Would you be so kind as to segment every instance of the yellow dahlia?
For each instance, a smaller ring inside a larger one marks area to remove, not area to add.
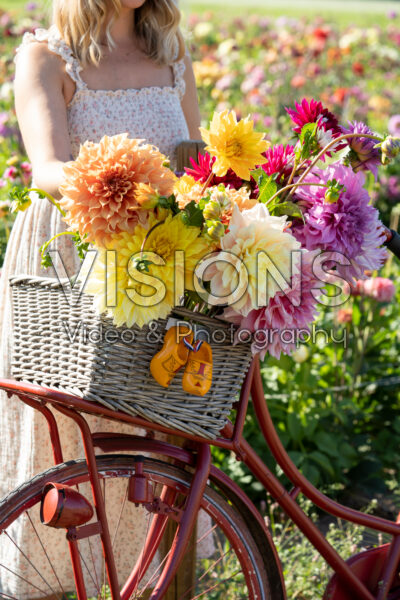
[[[87,234],[87,240],[104,247],[114,235],[125,231],[132,233],[138,221],[142,222],[148,217],[143,205],[143,183],[161,195],[171,195],[176,178],[171,170],[164,166],[165,156],[151,145],[142,145],[143,140],[130,139],[126,133],[110,137],[104,136],[99,143],[87,142],[82,145],[77,159],[66,164],[64,168],[65,180],[59,190],[63,196],[59,204],[67,213],[65,218],[70,230],[78,231],[82,237]]]
[[[210,155],[217,157],[211,169],[218,176],[224,176],[230,168],[241,178],[245,180],[250,180],[250,171],[266,161],[262,153],[266,151],[270,144],[264,138],[264,134],[255,132],[253,126],[253,122],[248,116],[238,122],[234,111],[225,110],[221,113],[214,113],[209,130],[200,127],[202,138],[207,145],[206,149]]]
[[[182,294],[184,289],[193,289],[194,270],[199,260],[209,252],[209,245],[200,235],[200,228],[185,225],[180,214],[174,216],[169,215],[163,223],[151,215],[147,226],[137,225],[133,234],[123,232],[113,237],[109,248],[115,251],[117,280],[115,299],[111,299],[115,288],[115,273],[110,267],[110,261],[114,257],[112,253],[101,250],[96,259],[95,264],[84,291],[94,296],[94,305],[99,312],[105,312],[111,317],[116,326],[126,325],[130,327],[135,324],[141,327],[153,320],[166,317],[177,301],[176,295]],[[144,254],[140,253],[146,235]],[[106,272],[108,285],[107,296],[105,289]]]
[[[175,184],[173,192],[180,209],[183,209],[186,205],[192,201],[199,202],[201,198],[202,194],[201,193],[204,185],[195,180],[192,176],[188,175],[184,175],[179,178]]]

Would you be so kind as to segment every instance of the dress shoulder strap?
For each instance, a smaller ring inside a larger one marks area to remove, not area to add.
[[[180,99],[182,99],[185,93],[186,89],[186,83],[184,77],[186,66],[184,61],[185,57],[181,59],[173,62],[172,65],[174,73],[174,86],[177,91],[179,95]],[[185,56],[190,56],[186,47],[186,49]]]
[[[17,47],[14,62],[18,61],[18,56],[21,49],[33,42],[46,42],[48,46],[49,50],[59,55],[66,62],[66,71],[71,78],[76,84],[78,90],[87,87],[85,83],[80,76],[80,71],[83,69],[78,60],[73,54],[71,49],[67,43],[62,39],[57,27],[54,25],[48,29],[38,28],[33,32],[26,32],[23,37],[21,44]]]

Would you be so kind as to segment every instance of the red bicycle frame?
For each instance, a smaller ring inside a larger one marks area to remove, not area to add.
[[[82,527],[69,540],[71,556],[79,600],[87,600],[76,543],[79,538],[93,535],[93,526],[101,536],[109,583],[113,600],[128,599],[137,582],[138,573],[134,569],[122,592],[119,587],[94,451],[95,446],[106,452],[124,451],[140,451],[160,454],[195,467],[193,478],[184,509],[177,519],[178,526],[170,555],[150,600],[161,600],[178,568],[193,528],[208,477],[225,489],[232,490],[264,530],[273,548],[273,542],[261,516],[242,490],[223,473],[211,464],[210,445],[218,446],[234,452],[239,460],[246,464],[256,477],[332,568],[336,575],[324,597],[333,599],[385,600],[394,581],[400,560],[400,524],[346,507],[330,499],[319,491],[300,473],[287,454],[273,425],[265,400],[258,358],[254,358],[242,387],[234,425],[229,422],[216,440],[208,440],[108,409],[76,397],[50,389],[11,380],[0,380],[0,387],[10,394],[16,394],[24,402],[41,412],[48,422],[55,463],[63,462],[62,452],[56,419],[47,404],[77,422],[82,435],[98,523]],[[393,536],[391,543],[344,561],[295,501],[301,492],[317,506],[334,516]],[[250,394],[254,405],[257,420],[268,447],[279,465],[294,487],[289,493],[243,437],[243,430]],[[103,416],[107,419],[122,421],[148,430],[146,438],[126,434],[92,433],[81,412]],[[167,517],[162,513],[155,515],[140,561],[142,565],[150,563],[166,525]],[[153,439],[151,432],[155,430],[186,439],[186,447],[179,447]],[[380,586],[375,596],[369,591],[367,584],[372,565],[379,569]],[[172,502],[172,498],[161,498],[162,502]]]

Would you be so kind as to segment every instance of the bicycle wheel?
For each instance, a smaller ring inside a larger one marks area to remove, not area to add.
[[[39,506],[44,485],[50,481],[71,486],[78,485],[81,493],[88,481],[87,465],[84,459],[61,464],[38,475],[8,495],[0,504],[0,597],[21,600],[29,600],[51,596],[58,600],[73,597],[74,586],[65,531],[48,528],[41,524],[39,518]],[[273,557],[268,539],[261,531],[259,524],[243,518],[233,506],[235,500],[230,498],[229,504],[213,487],[207,486],[201,507],[209,515],[206,528],[200,526],[191,544],[196,544],[195,561],[196,576],[194,585],[174,592],[174,597],[183,600],[202,598],[209,600],[221,599],[228,600],[278,600],[284,597],[280,584],[279,569]],[[121,554],[120,549],[124,547],[124,532],[119,530],[120,515],[128,509],[134,524],[135,518],[147,518],[149,528],[153,514],[127,501],[128,479],[134,472],[135,461],[143,459],[143,469],[153,483],[156,495],[167,488],[176,496],[175,507],[179,509],[190,485],[191,475],[183,469],[161,461],[145,457],[112,454],[97,457],[98,470],[101,477],[111,535],[115,552],[119,581],[122,590],[137,559],[127,547]],[[82,560],[87,596],[100,599],[107,598],[105,572],[98,535],[79,541],[79,550]],[[147,598],[156,583],[170,549],[161,546],[133,594],[122,596],[123,600]],[[112,484],[121,486],[120,506],[107,506],[107,491]],[[19,518],[29,521],[29,536],[26,532],[24,539],[15,539]],[[85,496],[91,501],[91,496],[86,489]],[[30,550],[30,546],[36,548],[34,556]],[[38,541],[41,549],[40,556],[37,551]],[[30,544],[31,539],[36,540],[34,545]]]

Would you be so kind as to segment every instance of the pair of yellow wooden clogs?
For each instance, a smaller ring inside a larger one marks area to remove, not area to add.
[[[163,387],[168,387],[176,374],[185,365],[185,370],[182,379],[182,387],[187,393],[199,396],[203,396],[209,391],[212,381],[212,350],[209,344],[204,341],[198,341],[193,343],[193,332],[189,326],[180,325],[169,328],[165,335],[162,349],[152,358],[150,365],[150,371],[155,380]]]

